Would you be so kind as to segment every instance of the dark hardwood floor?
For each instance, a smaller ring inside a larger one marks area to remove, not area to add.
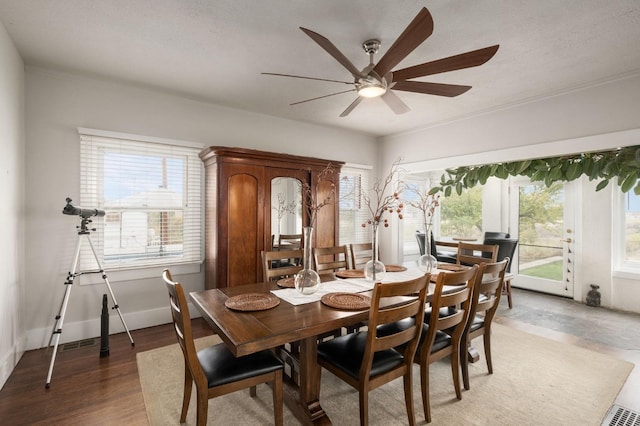
[[[58,425],[147,425],[147,419],[137,371],[136,353],[175,343],[176,339],[171,324],[131,331],[136,346],[132,347],[125,333],[110,336],[110,356],[99,358],[100,340],[96,338],[96,345],[63,351],[57,355],[50,388],[44,389],[51,355],[50,351],[43,349],[26,352],[0,392],[0,424],[13,425],[31,425],[35,424]],[[551,339],[584,347],[630,361],[640,367],[640,352],[634,348],[628,349],[617,348],[582,336],[578,333],[571,334],[571,329],[559,330],[534,324],[536,315],[531,315],[529,322],[509,316],[504,299],[497,318],[497,322]],[[558,304],[557,310],[577,316],[583,305],[567,300],[548,299],[553,296],[532,295],[522,291],[514,295],[514,310],[520,308],[547,310],[553,304]],[[640,411],[640,369],[635,367],[615,403],[635,411]],[[196,318],[193,322],[194,336],[198,338],[212,333],[203,320]],[[601,309],[598,315],[598,323],[602,325],[608,316],[614,324],[619,325],[619,314]],[[633,316],[629,320],[635,323],[640,316]],[[593,311],[587,311],[588,315],[593,316]]]
[[[148,425],[137,369],[136,353],[176,343],[176,337],[171,324],[131,331],[135,344],[133,348],[125,332],[110,336],[108,357],[100,358],[100,339],[97,337],[95,346],[67,350],[57,353],[50,388],[44,389],[51,356],[50,350],[43,349],[26,352],[0,392],[0,425],[32,425],[36,424],[57,425]],[[203,320],[196,318],[193,322],[194,337],[201,337],[213,333]]]

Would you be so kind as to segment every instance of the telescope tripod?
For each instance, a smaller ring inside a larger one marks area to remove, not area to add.
[[[55,321],[50,339],[47,348],[51,347],[51,342],[55,339],[54,346],[49,368],[45,386],[48,389],[50,385],[54,365],[65,315],[75,277],[86,274],[100,273],[107,287],[114,305],[112,308],[116,310],[133,347],[135,344],[125,322],[106,274],[101,264],[94,247],[87,224],[92,221],[86,217],[82,217],[81,224],[72,264],[70,271],[65,282],[65,291],[59,311],[55,318]],[[83,236],[87,239],[99,269],[100,270],[94,271],[76,272],[82,243]]]

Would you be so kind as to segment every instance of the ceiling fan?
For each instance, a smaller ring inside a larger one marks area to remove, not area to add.
[[[370,58],[370,63],[360,71],[339,50],[333,43],[323,36],[306,28],[299,28],[350,72],[354,79],[353,82],[275,73],[263,73],[261,74],[341,83],[356,86],[351,89],[293,103],[290,105],[295,105],[357,90],[358,96],[339,116],[345,117],[365,98],[379,97],[397,114],[402,114],[411,110],[393,91],[404,91],[441,96],[454,97],[462,94],[469,90],[471,86],[416,81],[411,79],[482,65],[494,56],[500,45],[492,46],[393,71],[391,70],[433,33],[433,19],[427,8],[422,8],[416,16],[377,63],[372,59],[380,46],[380,41],[375,39],[364,41],[363,48]]]

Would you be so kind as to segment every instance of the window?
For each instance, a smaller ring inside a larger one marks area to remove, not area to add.
[[[363,228],[362,224],[366,222],[369,218],[369,213],[366,206],[363,204],[362,195],[363,191],[369,189],[371,169],[361,166],[344,166],[341,171],[340,177],[339,196],[339,225],[340,245],[355,243],[371,242],[370,228]]]
[[[176,264],[201,262],[203,258],[202,241],[202,164],[198,156],[201,148],[194,144],[150,138],[136,137],[86,129],[80,129],[81,164],[80,203],[83,208],[97,208],[106,212],[105,217],[94,217],[92,239],[97,255],[105,270],[113,270]],[[83,269],[97,267],[93,255],[88,249],[82,253],[81,262]]]
[[[617,231],[614,235],[614,240],[618,240],[618,249],[616,253],[618,269],[631,272],[636,273],[640,270],[640,196],[636,195],[632,190],[624,194],[616,187],[620,200],[620,216],[619,227]]]
[[[439,235],[448,237],[459,238],[470,238],[477,239],[481,241],[483,237],[482,226],[482,186],[477,186],[470,189],[466,189],[459,196],[455,191],[448,197],[442,197],[440,209],[440,231]]]
[[[625,262],[630,261],[640,263],[640,196],[636,195],[633,191],[630,191],[625,194]]]
[[[417,256],[420,254],[418,244],[416,237],[416,232],[424,233],[424,223],[423,214],[421,210],[411,206],[410,204],[406,203],[403,212],[402,226],[403,234],[403,252],[405,256]],[[420,179],[416,180],[405,177],[405,188],[402,195],[403,199],[408,201],[419,202],[419,193],[424,193],[427,189],[427,183],[425,179]]]

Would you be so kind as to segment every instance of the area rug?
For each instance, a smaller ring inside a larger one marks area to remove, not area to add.
[[[456,400],[448,361],[443,361],[430,365],[431,389],[432,425],[600,425],[608,410],[633,367],[631,363],[575,346],[560,343],[494,323],[492,339],[494,374],[488,375],[483,354],[478,362],[470,365],[471,390],[463,391],[462,400]],[[137,361],[146,409],[150,425],[179,425],[183,380],[183,359],[179,348],[176,344],[137,354]],[[271,388],[261,384],[256,398],[250,398],[248,390],[209,400],[209,424],[265,425],[273,423],[272,399]],[[334,425],[353,425],[359,422],[358,393],[323,369],[320,401]],[[369,420],[372,425],[400,425],[407,424],[402,383],[400,379],[372,391],[369,397]],[[414,364],[414,395],[417,424],[425,424],[420,394],[419,367]],[[186,424],[195,425],[195,392],[194,388]],[[221,341],[217,336],[197,339],[198,348]],[[285,425],[298,425],[298,421],[285,406],[284,417]],[[474,344],[482,353],[482,339],[475,339]]]

